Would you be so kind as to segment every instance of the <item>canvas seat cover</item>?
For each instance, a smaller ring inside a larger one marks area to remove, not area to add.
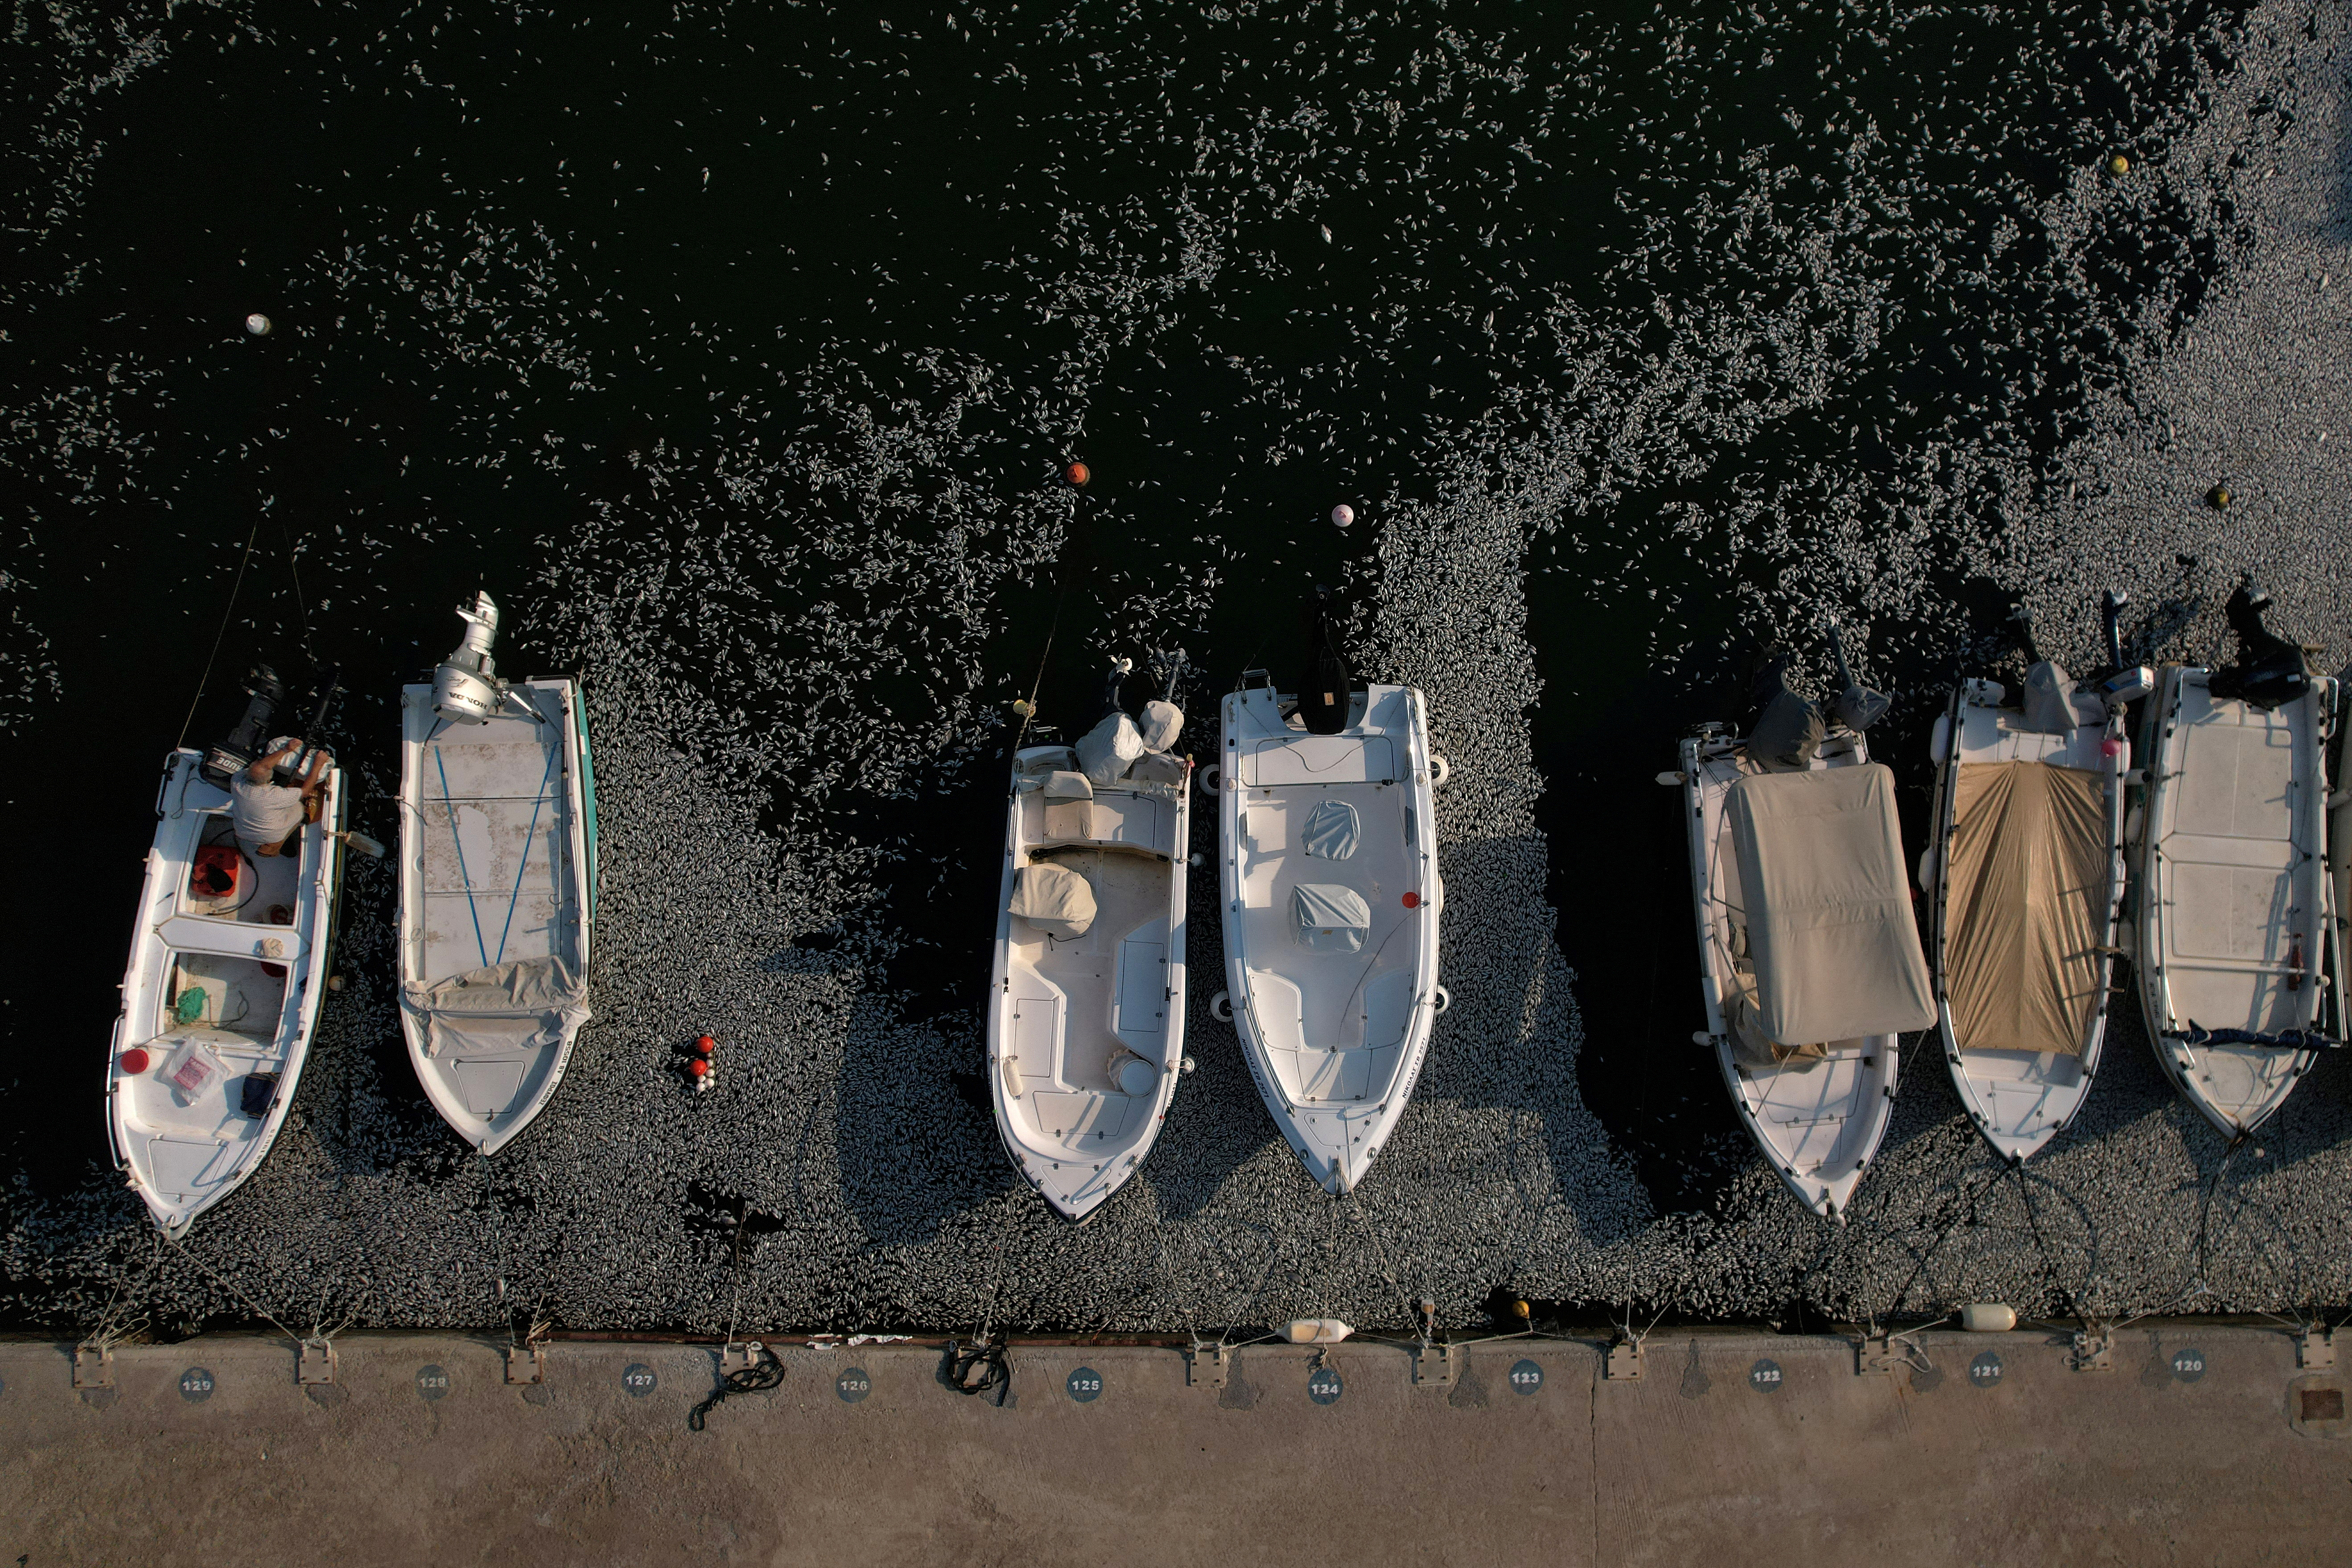
[[[1301,944],[1314,951],[1353,952],[1361,951],[1370,925],[1370,908],[1360,894],[1343,885],[1300,883],[1294,888],[1293,904]]]
[[[1744,894],[1749,945],[1757,978],[1756,1026],[1772,1041],[1801,1045],[1924,1029],[1935,1022],[1932,994],[1905,877],[1892,774],[1885,765],[1874,763],[1818,771],[1749,774],[1727,792],[1726,809]]]
[[[1049,863],[1034,863],[1020,869],[1009,911],[1051,937],[1068,939],[1083,936],[1090,928],[1097,911],[1092,887],[1077,872]]]
[[[1332,798],[1321,801],[1307,814],[1301,831],[1301,846],[1306,855],[1336,860],[1347,859],[1354,855],[1360,838],[1360,822],[1356,807],[1346,800]]]
[[[2031,761],[1961,764],[1956,786],[1946,914],[1945,981],[1955,1039],[1962,1050],[1995,1049],[2080,1054],[2101,994],[2102,900],[2107,896],[2106,812],[2099,773]]]

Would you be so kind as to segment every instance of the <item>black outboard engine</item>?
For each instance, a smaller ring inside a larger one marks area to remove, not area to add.
[[[1351,670],[1339,649],[1328,620],[1335,605],[1329,590],[1318,586],[1307,603],[1310,664],[1300,679],[1297,694],[1297,710],[1307,730],[1313,734],[1337,734],[1347,729],[1355,683]]]
[[[248,700],[242,718],[229,734],[205,751],[200,762],[200,776],[219,789],[228,789],[235,775],[267,752],[268,742],[274,731],[278,710],[286,700],[286,689],[269,666],[258,663],[248,674],[244,687]]]
[[[2263,617],[2273,600],[2250,575],[2234,590],[2225,610],[2228,624],[2239,641],[2238,657],[2231,665],[2210,675],[2210,689],[2213,695],[2242,700],[2268,711],[2302,697],[2309,689],[2308,670],[2302,648],[2267,630]]]

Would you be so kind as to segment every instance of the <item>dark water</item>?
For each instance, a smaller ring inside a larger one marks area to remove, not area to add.
[[[1581,977],[1583,1092],[1663,1211],[1706,1205],[1742,1145],[1708,1061],[1683,1045],[1696,1018],[1678,824],[1654,773],[1689,721],[1731,715],[1729,671],[1760,635],[1818,653],[1831,615],[1853,630],[1869,679],[1906,694],[1879,751],[1916,760],[1935,679],[2037,568],[2003,558],[2003,533],[2144,346],[2189,321],[2242,236],[2191,174],[2100,205],[2107,158],[2153,159],[2203,110],[2238,47],[2233,7],[1424,5],[336,6],[23,11],[8,41],[1,593],[18,886],[5,963],[9,1164],[40,1192],[86,1184],[104,1152],[96,1088],[158,762],[180,731],[252,538],[194,740],[228,722],[245,663],[339,664],[347,688],[332,736],[362,784],[354,824],[390,837],[394,692],[455,640],[450,605],[485,584],[510,606],[502,664],[517,675],[577,668],[594,626],[626,630],[635,666],[707,693],[724,732],[680,740],[684,763],[767,791],[772,828],[873,846],[881,900],[854,915],[901,933],[890,975],[917,1017],[974,1006],[992,865],[995,719],[1042,674],[1045,719],[1087,717],[1105,654],[1182,644],[1216,691],[1249,663],[1294,658],[1298,594],[1313,580],[1370,589],[1382,509],[1480,492],[1526,519],[1526,612],[1544,693],[1531,716],[1560,947]],[[1053,476],[1074,455],[1097,473],[1080,503]]]

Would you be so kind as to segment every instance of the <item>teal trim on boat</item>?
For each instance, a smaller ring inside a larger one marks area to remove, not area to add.
[[[579,741],[584,814],[584,829],[588,863],[587,887],[589,946],[593,950],[600,880],[595,782],[586,717],[584,681],[575,677],[573,683],[573,712]]]

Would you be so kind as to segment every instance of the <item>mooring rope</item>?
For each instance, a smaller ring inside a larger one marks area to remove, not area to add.
[[[192,702],[174,748],[175,751],[184,746],[188,731],[204,696],[220,647],[231,618],[257,534],[259,520],[257,516],[251,529],[215,637],[200,679],[198,689]]]

